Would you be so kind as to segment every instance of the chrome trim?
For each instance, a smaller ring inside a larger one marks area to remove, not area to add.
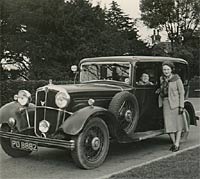
[[[60,119],[61,115],[61,111],[58,111],[57,119],[56,130],[58,129],[61,118]]]
[[[34,122],[34,132],[36,136],[39,136],[36,131],[36,111],[35,109]],[[37,103],[38,99],[37,101],[38,96],[38,92],[40,91],[44,91],[42,90],[39,89],[39,90],[36,90],[35,104],[35,108],[37,108]]]
[[[27,109],[25,109],[26,117],[27,118],[28,128],[32,127],[30,125],[30,120]]]
[[[90,98],[76,98],[75,100],[74,98],[74,103],[81,103],[82,102],[87,103],[89,99]],[[94,97],[95,102],[108,101],[112,99],[112,97],[107,98],[101,99],[97,98],[95,99]]]
[[[44,115],[43,117],[45,120],[46,116],[46,111],[47,109],[54,110],[58,111],[57,120],[57,125],[55,126],[58,126],[59,122],[58,123],[58,118],[60,114],[60,112],[64,112],[64,114],[67,113],[70,115],[74,114],[73,113],[62,109],[61,108],[57,108],[51,107],[46,106],[47,97],[49,89],[50,90],[54,90],[54,88],[50,88],[49,86],[44,86],[46,87],[42,87],[37,90],[36,93],[35,108],[42,109],[44,109]],[[43,91],[45,92],[45,105],[43,106],[37,106],[38,96],[38,92],[40,92]],[[37,130],[35,129],[37,129],[36,122],[37,121],[36,116],[37,113],[35,109],[34,124],[34,132],[36,136],[41,137],[41,136],[37,134]],[[58,128],[59,127],[56,127],[56,131]],[[58,90],[57,88],[56,92]],[[55,85],[50,85],[53,86]]]
[[[47,94],[49,90],[47,89],[49,88],[45,87],[45,102],[44,106],[46,107],[47,98]],[[46,118],[46,109],[48,108],[44,108],[44,115],[43,120],[47,119]]]
[[[11,138],[17,140],[21,140],[33,142],[39,145],[39,146],[46,145],[58,147],[60,147],[72,150],[75,148],[75,141],[73,140],[66,141],[66,140],[55,139],[40,137],[33,136],[21,134],[9,132],[0,131],[0,137],[7,138]]]
[[[54,110],[60,111],[66,113],[70,114],[71,115],[74,113],[72,112],[71,112],[64,110],[60,108],[56,108],[45,106],[35,106],[35,108],[41,108],[45,109],[43,108]]]
[[[43,137],[46,138],[47,138],[45,133],[42,132]]]
[[[36,93],[39,91],[45,91],[46,87],[48,90],[53,90],[59,92],[65,92],[66,94],[67,90],[62,87],[61,87],[57,85],[51,84],[49,85],[48,85],[41,87],[37,89]]]
[[[66,113],[64,112],[62,123],[64,123],[65,119]]]
[[[131,79],[132,75],[132,63],[130,62],[119,62],[113,61],[115,62],[111,61],[108,61],[104,62],[106,61],[101,62],[101,61],[98,62],[94,61],[96,62],[91,61],[89,62],[85,61],[87,62],[83,62],[80,64],[80,68],[82,71],[82,66],[85,65],[90,65],[95,63],[96,64],[117,64],[115,63],[120,64],[128,64],[129,66],[129,78],[130,80],[128,85],[129,85],[133,84],[131,82],[132,77]],[[87,82],[96,81],[98,82],[99,80],[82,81],[81,80],[81,72],[80,74],[80,82],[83,83]],[[109,80],[111,81],[115,81],[117,80]],[[118,87],[120,86],[116,86],[114,85],[112,86]],[[123,83],[127,84],[128,83],[122,82]],[[120,82],[120,81],[116,81],[118,82]],[[107,81],[108,81],[108,80],[104,80]],[[123,89],[122,90],[123,92]]]

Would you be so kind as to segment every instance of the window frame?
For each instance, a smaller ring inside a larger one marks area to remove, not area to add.
[[[83,65],[94,65],[103,64],[101,65],[110,64],[122,64],[127,65],[125,64],[129,65],[129,71],[128,69],[129,74],[128,79],[129,77],[129,83],[123,82],[124,81],[110,80],[104,80],[107,81],[114,81],[130,85],[133,83],[131,83],[132,77],[132,66],[130,62],[121,62],[123,61],[117,62],[116,61],[114,62],[115,61],[109,62],[111,61],[108,61],[104,62],[85,62],[81,64],[80,65],[80,72],[79,79],[80,83],[86,83],[90,82],[105,81],[101,79],[97,80],[93,80],[83,81],[81,79],[81,71],[83,67]]]
[[[135,63],[135,67],[134,78],[134,82],[133,82],[136,87],[141,88],[146,87],[144,88],[154,87],[159,85],[159,80],[160,78],[158,68],[159,68],[159,64],[162,62],[154,62],[150,61],[152,62],[144,61],[139,61]],[[154,85],[141,85],[137,84],[137,83],[139,79],[137,81],[137,78],[140,78],[142,74],[142,73],[141,71],[140,77],[137,77],[138,74],[137,74],[139,66],[143,65],[141,64],[147,64],[153,67],[149,68],[149,69],[153,69],[154,73],[154,75],[155,81],[153,82],[150,80],[153,84]]]

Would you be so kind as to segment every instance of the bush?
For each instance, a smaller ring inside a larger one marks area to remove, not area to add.
[[[1,106],[9,102],[13,101],[13,99],[14,95],[18,93],[18,91],[23,89],[27,90],[31,93],[33,102],[34,102],[35,98],[35,93],[37,88],[48,84],[48,81],[43,80],[35,81],[36,80],[28,81],[21,81],[9,80],[7,81],[0,81],[0,106]],[[52,83],[57,84],[66,84],[71,82],[67,81],[69,82],[64,81],[57,81]]]

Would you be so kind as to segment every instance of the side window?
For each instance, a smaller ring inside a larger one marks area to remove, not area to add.
[[[101,65],[101,79],[107,79],[112,80],[119,81],[127,83],[129,83],[130,71],[130,64],[115,63],[113,64],[107,64]]]
[[[157,85],[158,80],[157,67],[158,65],[156,63],[152,62],[137,62],[136,65],[136,75],[135,79],[136,81],[136,85],[141,86],[145,85],[148,86]]]

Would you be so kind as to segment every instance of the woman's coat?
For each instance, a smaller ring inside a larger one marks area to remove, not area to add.
[[[171,109],[174,109],[178,107],[182,107],[183,109],[184,105],[184,87],[182,82],[179,76],[178,75],[174,75],[169,81],[168,94],[168,98]],[[159,95],[158,101],[159,105],[159,107],[162,107],[163,105],[163,100],[161,96]],[[161,82],[162,84],[162,78],[160,78]]]

